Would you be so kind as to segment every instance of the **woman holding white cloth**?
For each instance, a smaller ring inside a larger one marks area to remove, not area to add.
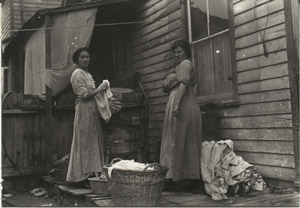
[[[79,182],[84,180],[91,176],[99,176],[102,171],[102,168],[104,164],[104,141],[103,132],[101,124],[101,120],[97,103],[95,96],[99,94],[105,94],[108,88],[108,82],[103,82],[97,89],[95,86],[94,81],[91,75],[88,71],[88,67],[90,63],[90,54],[88,48],[80,48],[73,54],[73,62],[79,67],[72,73],[71,80],[72,88],[77,97],[76,102],[76,108],[74,122],[73,139],[71,148],[70,159],[66,181],[73,182]]]

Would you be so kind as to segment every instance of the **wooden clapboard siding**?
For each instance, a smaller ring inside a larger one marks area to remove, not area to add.
[[[158,89],[162,88],[163,82],[162,78],[161,80],[149,82],[143,84],[146,90],[147,89]]]
[[[162,27],[167,25],[176,20],[180,19],[181,15],[180,11],[175,11],[174,13],[170,14],[167,20],[163,21],[161,21],[155,22],[147,27],[144,27],[144,30],[140,30],[133,33],[133,38],[135,38],[135,39],[146,35],[153,32],[153,31],[157,30]],[[142,20],[147,22],[147,21],[151,22],[152,16],[149,17]]]
[[[174,40],[182,38],[183,34],[182,29],[182,25],[181,4],[179,0],[171,1],[170,5],[167,5],[168,0],[153,0],[145,3],[141,12],[140,19],[144,22],[134,27],[132,38],[133,56],[133,70],[138,72],[142,75],[141,82],[155,112],[154,114],[149,111],[149,140],[150,160],[157,161],[157,157],[161,133],[162,121],[163,121],[165,105],[168,97],[162,90],[162,86],[163,80],[168,72],[174,65],[173,58],[170,54],[170,48]],[[167,16],[163,15],[167,6],[169,8]],[[160,19],[156,19],[159,17],[163,17]]]
[[[238,94],[254,93],[260,91],[266,91],[284,89],[289,88],[289,81],[288,77],[282,77],[280,78],[270,79],[264,80],[248,83],[243,84],[239,84],[238,89]]]
[[[233,9],[234,15],[236,15],[244,13],[249,10],[255,8],[253,7],[258,6],[262,4],[266,3],[270,0],[265,0],[255,1],[241,0],[243,1],[239,1],[233,2]]]
[[[149,117],[149,122],[151,123],[154,122],[152,123],[159,122],[163,121],[164,116],[164,112],[158,112],[154,114],[150,114]]]
[[[258,33],[253,33],[245,35],[235,39],[235,43],[236,49],[240,49],[246,47],[248,47],[252,45],[255,45],[262,42],[262,33],[260,33],[256,32]],[[269,28],[265,30],[264,31],[265,35],[264,40],[267,41],[282,37],[285,37],[286,33],[285,28],[285,24],[282,23]]]
[[[255,9],[255,13],[252,6],[252,9],[248,7],[249,10],[246,11],[242,13],[238,14],[235,15],[234,22],[235,26],[241,25],[254,20],[257,18],[260,18],[269,14],[272,13],[279,12],[277,11],[283,10],[284,6],[283,5],[283,1],[281,0],[275,0],[268,3],[268,1],[267,1],[262,4],[259,3],[263,3],[261,1],[257,1],[257,6]]]
[[[291,107],[290,100],[286,100],[288,101],[280,101],[264,103],[260,103],[252,104],[254,103],[248,104],[244,104],[242,105],[237,109],[233,107],[228,109],[225,111],[220,111],[222,112],[217,115],[221,118],[226,117],[224,118],[233,117],[245,117],[249,116],[268,115],[291,114]]]
[[[152,99],[152,98],[156,98],[166,96],[166,93],[164,93],[162,88],[158,88],[160,89],[151,89],[147,90],[147,93],[148,97]]]
[[[36,169],[41,170],[37,174],[46,173],[40,172],[45,170],[46,153],[45,148],[50,148],[55,154],[57,158],[61,158],[70,152],[70,150],[72,139],[73,131],[74,109],[66,110],[55,110],[53,117],[54,124],[53,133],[53,146],[49,147],[46,147],[45,134],[45,116],[44,111],[31,111],[31,113],[24,113],[21,111],[17,111],[10,113],[6,113],[7,110],[4,109],[2,119],[3,123],[2,140],[3,141],[9,156],[12,160],[19,168],[22,174],[33,174]],[[20,174],[14,166],[2,152],[2,169],[3,167],[2,176],[8,176],[18,175]]]
[[[256,140],[260,140],[267,141],[265,140],[276,141],[292,141],[292,133],[289,128],[274,128],[272,129],[262,128],[260,129],[223,129],[221,133],[221,137],[224,138],[229,138],[233,140],[249,140],[247,141]]]
[[[270,128],[291,128],[292,126],[292,122],[290,113],[286,115],[267,115],[263,116],[263,115],[258,116],[244,117],[236,117],[222,118],[220,122],[221,127],[227,129],[231,128],[244,129],[249,129]]]
[[[166,42],[171,41],[169,40],[175,39],[181,36],[181,30],[177,30],[170,33],[166,33],[166,34],[162,36],[158,39],[151,40],[142,45],[140,45],[133,49],[133,53],[135,54],[139,53],[143,51],[146,51],[152,48],[153,47],[163,44]]]
[[[236,37],[240,37],[246,34],[254,33],[257,31],[264,30],[265,28],[269,28],[273,26],[278,25],[284,22],[284,12],[283,10],[279,10],[281,11],[272,14],[250,22],[236,27],[235,30],[235,35]]]
[[[168,59],[169,55],[169,52],[167,52],[151,57],[150,57],[144,60],[138,61],[140,62],[133,63],[133,67],[135,71],[138,70],[142,70],[142,68],[153,65],[159,63],[160,63]],[[150,70],[149,70],[150,72],[152,71]]]
[[[158,54],[165,53],[163,52],[169,51],[170,48],[172,43],[168,42],[170,43],[164,43],[166,44],[159,45],[150,49],[150,50],[143,51],[143,52],[138,54],[134,56],[133,61],[135,62],[146,59],[150,57],[154,56]]]
[[[151,32],[150,34],[145,34],[147,35],[138,38],[133,42],[135,43],[134,47],[137,46],[145,44],[150,41],[161,36],[165,34],[167,34],[174,31],[179,28],[180,28],[181,22],[179,19],[177,20],[176,20],[167,25],[156,30]]]
[[[163,71],[154,72],[156,73],[147,74],[142,77],[142,82],[145,83],[155,81],[160,80],[166,77],[168,72],[168,70],[161,70]]]
[[[22,114],[17,113],[11,114],[4,114],[2,118],[3,123],[7,124],[3,127],[2,137],[2,141],[6,148],[8,156],[19,169],[22,174],[27,174],[26,173],[32,174],[36,168],[44,166],[46,157],[45,159],[44,132],[40,130],[43,129],[44,122],[38,121],[38,112],[30,114]],[[13,175],[20,174],[18,171],[12,172],[11,168],[16,168],[8,159],[6,156],[2,156],[2,174],[4,177]],[[24,173],[22,169],[28,169]],[[33,171],[28,171],[30,168]],[[2,151],[2,155],[5,153]]]
[[[39,10],[53,8],[60,7],[62,3],[62,0],[10,0],[11,4],[10,10],[13,14],[12,19],[12,23],[10,24],[13,24],[15,30],[20,29],[26,21],[27,21]]]
[[[141,14],[140,17],[144,22],[137,26],[137,30],[143,29],[145,29],[145,31],[147,31],[146,27],[155,27],[155,25],[165,24],[166,22],[165,23],[166,18],[168,20],[167,23],[168,24],[170,16],[172,15],[171,13],[175,12],[179,9],[180,5],[180,3],[178,0],[172,1],[171,1],[170,5],[167,5],[167,1],[163,0],[154,0],[154,1],[148,4],[145,4],[144,9]],[[156,22],[158,21],[152,21],[157,19],[163,13],[167,6],[172,9],[169,10],[170,14],[169,16],[163,19],[165,21]],[[137,33],[142,33],[144,32],[139,32],[137,31]]]
[[[166,112],[165,111],[165,106],[166,108],[165,104],[157,104],[153,105],[153,108],[156,113],[157,114]]]
[[[239,60],[248,59],[249,57],[253,57],[263,55],[264,53],[263,45],[261,44],[257,44],[259,45],[254,45],[250,47],[244,48],[240,50],[237,51],[236,58],[239,62]],[[286,50],[286,39],[285,37],[281,37],[281,38],[271,40],[271,41],[266,42],[265,46],[268,52],[268,53],[272,53],[284,50]]]
[[[53,143],[52,150],[51,152],[55,153],[57,156],[57,158],[60,158],[64,156],[69,153],[70,153],[71,146],[73,134],[73,128],[74,116],[75,112],[73,108],[69,110],[62,110],[54,111],[53,114],[53,131],[52,138],[54,142]]]
[[[152,98],[151,100],[153,105],[158,104],[166,104],[168,100],[168,96],[161,96],[163,97]]]
[[[233,5],[235,29],[235,39],[237,72],[238,94],[240,102],[240,106],[221,109],[217,112],[220,119],[220,137],[223,139],[232,139],[234,142],[234,149],[237,155],[241,156],[250,163],[255,165],[259,173],[265,177],[289,181],[294,181],[295,177],[295,170],[292,127],[291,95],[289,90],[290,86],[288,67],[287,47],[285,21],[283,0],[263,1],[240,0],[242,1],[234,1]],[[263,44],[264,42],[267,52],[267,56],[264,55]]]
[[[138,72],[143,75],[148,75],[152,74],[152,75],[162,71],[164,71],[167,69],[169,69],[174,66],[174,61],[173,59],[169,59],[169,54],[167,53],[165,53],[164,56],[166,59],[167,60],[163,61],[164,60],[161,56],[153,58],[154,59],[153,61],[158,61],[158,63],[155,63],[151,65],[145,65],[144,67],[137,69]],[[154,63],[152,61],[152,59],[150,59],[151,61],[150,63]],[[144,79],[144,77],[141,78]]]
[[[292,141],[274,141],[270,140],[266,141],[257,141],[253,140],[249,141],[245,140],[235,140],[234,143],[234,148],[238,150],[239,151],[257,153],[269,153],[281,155],[292,155],[293,150],[293,146],[291,145]],[[264,161],[271,166],[274,165],[268,161]]]
[[[248,59],[237,61],[237,70],[238,72],[242,71],[249,70],[262,67],[279,64],[287,62],[287,57],[286,50],[282,50],[284,51],[280,51],[271,53],[268,54],[268,58],[263,55],[258,56],[253,58],[249,57]]]
[[[24,96],[23,94],[11,93],[7,93],[3,100],[2,121],[2,143],[3,147],[2,156],[2,176],[28,175],[45,174],[46,168],[46,150],[51,148],[57,159],[64,156],[70,152],[73,131],[74,109],[67,108],[57,109],[53,110],[53,146],[46,146],[46,128],[45,111],[43,110],[44,104],[36,97],[30,95]],[[25,103],[33,103],[29,108],[20,108]],[[51,154],[48,159],[53,159]],[[39,106],[35,108],[31,106]],[[7,152],[8,158],[6,155]]]
[[[251,153],[245,152],[235,152],[245,159],[248,162],[252,164],[267,165],[267,166],[271,164],[273,165],[271,166],[280,166],[288,168],[294,168],[295,166],[293,155],[289,155],[289,154],[282,156],[283,155],[273,154],[255,153],[249,152]]]
[[[264,80],[282,77],[288,76],[288,70],[287,72],[288,66],[288,64],[287,63],[284,63],[276,65],[261,68],[257,68],[250,71],[246,71],[240,72],[238,74],[238,84],[251,82],[260,80]]]
[[[283,168],[279,166],[274,166],[258,165],[259,164],[255,165],[257,169],[257,173],[258,172],[264,177],[269,178],[282,180],[287,181],[294,181],[295,177],[295,169],[293,168]]]
[[[240,102],[241,104],[260,103],[276,101],[289,100],[290,100],[290,94],[289,89],[277,89],[279,90],[265,91],[256,92],[249,94],[240,94],[239,96]]]
[[[1,9],[2,11],[1,18],[1,22],[2,40],[4,40],[4,39],[9,37],[12,35],[9,32],[9,30],[13,29],[13,26],[11,20],[12,12],[11,14],[10,5],[11,1],[5,1],[2,5]]]

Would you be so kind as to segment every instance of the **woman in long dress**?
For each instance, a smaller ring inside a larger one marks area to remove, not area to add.
[[[166,107],[162,133],[160,160],[161,165],[169,167],[166,178],[175,181],[180,181],[184,179],[200,179],[200,156],[202,137],[202,123],[201,112],[194,93],[194,89],[196,84],[196,75],[192,63],[190,59],[191,53],[188,43],[182,39],[174,42],[172,47],[172,51],[177,61],[177,65],[175,69],[171,70],[164,82],[164,91],[169,93],[169,99]]]
[[[90,54],[87,48],[80,48],[73,54],[73,62],[79,67],[72,73],[71,80],[72,88],[77,97],[76,102],[76,108],[74,122],[73,140],[71,148],[70,159],[66,181],[73,182],[79,182],[84,180],[91,176],[99,176],[100,173],[104,164],[104,141],[100,117],[95,97],[98,93],[104,93],[108,87],[107,83],[102,84],[96,89],[93,78],[88,71],[88,67],[90,62]]]

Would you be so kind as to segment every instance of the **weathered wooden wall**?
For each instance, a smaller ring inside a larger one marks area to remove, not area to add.
[[[31,96],[24,97],[24,95],[20,93],[9,93],[7,97],[4,99],[2,117],[2,177],[18,175],[31,175],[46,174],[46,155],[47,149],[53,153],[55,157],[50,157],[47,159],[52,160],[58,159],[70,153],[73,131],[74,108],[57,108],[53,110],[53,135],[51,141],[46,141],[45,128],[46,130],[45,113],[43,103],[37,99],[32,99]]]
[[[235,152],[249,162],[255,165],[260,173],[265,177],[290,182],[295,180],[295,167],[293,151],[293,142],[291,105],[286,37],[285,21],[283,0],[276,0],[272,1],[264,0],[253,1],[249,0],[234,0],[233,4],[237,71],[238,95],[240,106],[222,108],[218,109],[220,139],[233,139],[235,146]],[[133,68],[142,74],[142,83],[155,111],[155,115],[150,112],[149,137],[151,160],[158,160],[159,143],[161,138],[161,131],[158,125],[162,126],[165,107],[168,97],[162,91],[162,82],[169,70],[173,65],[173,60],[169,52],[170,47],[173,41],[184,36],[182,29],[184,24],[182,7],[180,1],[173,1],[172,5],[174,10],[166,17],[157,21],[150,22],[161,14],[165,8],[166,0],[152,0],[145,4],[141,17],[146,22],[136,27],[133,40]],[[267,52],[265,57],[263,43],[264,42]]]
[[[46,132],[46,127],[50,124],[46,122],[45,102],[41,100],[35,95],[24,95],[20,93],[11,92],[6,94],[3,101],[2,122],[2,176],[7,177],[21,175],[37,175],[46,174],[46,160],[52,163],[70,153],[73,135],[73,126],[75,111],[75,95],[72,93],[67,93],[61,94],[53,98],[52,119],[52,126],[51,137],[47,137]],[[116,156],[120,157],[127,156],[132,156],[137,157],[136,153],[139,149],[139,158],[145,162],[147,157],[148,147],[147,131],[148,123],[147,112],[143,103],[141,93],[123,95],[123,103],[121,111],[113,115],[109,123],[102,122],[105,138],[105,149],[110,145]],[[131,152],[135,147],[135,155],[127,155],[129,147]],[[123,151],[123,155],[117,154],[119,150]],[[112,140],[119,140],[114,142]]]
[[[12,34],[8,31],[11,30],[17,30],[21,28],[25,22],[31,18],[35,13],[38,10],[60,7],[62,4],[62,0],[5,0],[2,6],[3,11],[2,15],[2,19],[3,39],[11,36]]]
[[[162,126],[162,124],[165,107],[167,100],[167,94],[163,93],[162,88],[162,83],[167,73],[173,67],[173,60],[170,54],[170,47],[174,40],[181,38],[183,34],[182,27],[182,12],[179,0],[171,1],[172,3],[168,5],[170,9],[166,17],[160,18],[159,17],[167,6],[167,0],[152,0],[145,3],[142,10],[140,18],[143,22],[134,28],[133,39],[133,70],[139,72],[142,76],[141,82],[149,98],[155,112],[149,114],[149,138],[150,160],[154,161],[157,160],[157,154],[160,148],[159,144],[161,137],[161,131],[159,126]],[[159,18],[157,21],[151,21],[157,18]]]
[[[238,94],[241,104],[239,107],[227,108],[219,111],[221,134],[221,138],[232,139],[234,142],[234,148],[237,154],[242,156],[245,160],[255,165],[260,173],[265,177],[287,181],[294,181],[295,177],[295,168],[293,152],[292,120],[289,84],[287,50],[285,21],[283,0],[276,0],[272,1],[264,0],[257,1],[247,0],[235,0],[233,7],[234,14],[235,36],[237,69],[238,87]],[[263,41],[264,40],[268,56],[264,56]]]
[[[10,5],[10,1],[6,0],[7,1],[2,2],[2,6],[1,8],[2,12],[1,21],[2,40],[3,40],[8,37],[9,37],[9,30],[13,29],[13,25],[11,23],[11,16]]]

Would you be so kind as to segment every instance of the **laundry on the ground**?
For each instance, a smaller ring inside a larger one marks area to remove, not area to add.
[[[227,195],[230,191],[237,195],[244,195],[250,191],[261,191],[266,189],[266,184],[261,175],[256,172],[256,167],[250,164],[241,157],[236,155],[233,150],[233,140],[222,140],[217,142],[213,141],[206,141],[202,143],[201,160],[201,170],[202,178],[205,184],[205,189],[207,193],[211,196],[213,200],[217,200],[228,199]]]

